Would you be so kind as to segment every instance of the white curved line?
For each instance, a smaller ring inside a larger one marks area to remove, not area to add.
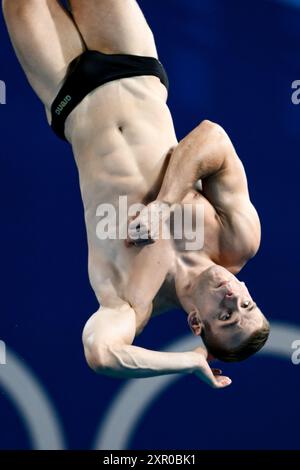
[[[146,379],[136,379],[126,383],[126,384],[114,399],[97,433],[94,448],[108,450],[122,450],[126,449],[138,423],[147,409],[151,404],[165,389],[182,376],[180,373],[175,375],[163,376]],[[291,356],[292,352],[291,345],[295,339],[300,339],[300,327],[277,322],[273,322],[271,326],[271,333],[267,345],[257,355],[269,354],[277,357],[291,360]],[[193,337],[189,335],[179,339],[166,348],[166,351],[178,351],[191,350],[199,346],[199,338]]]
[[[37,450],[61,450],[65,448],[64,439],[58,417],[50,401],[42,387],[23,361],[21,362],[19,358],[11,351],[6,351],[6,365],[0,366],[0,384],[6,391],[9,397],[14,403],[22,418],[30,436],[33,448]]]

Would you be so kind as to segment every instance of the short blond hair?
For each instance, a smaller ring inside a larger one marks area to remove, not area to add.
[[[209,326],[210,325],[206,325],[201,336],[204,343],[209,353],[213,355],[217,359],[224,362],[235,362],[242,361],[248,358],[252,355],[259,351],[265,344],[269,336],[270,330],[270,324],[264,316],[263,319],[263,323],[262,327],[257,330],[250,335],[244,342],[234,349],[228,349],[224,347],[218,342],[217,343]]]

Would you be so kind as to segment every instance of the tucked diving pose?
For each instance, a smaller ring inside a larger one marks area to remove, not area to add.
[[[170,111],[167,105],[168,81],[166,72],[158,57],[153,35],[136,0],[70,0],[68,7],[56,0],[2,0],[7,27],[18,58],[32,87],[44,105],[48,122],[56,134],[71,145],[79,172],[80,186],[84,208],[89,250],[88,264],[90,281],[99,303],[99,309],[88,320],[83,332],[84,351],[89,366],[97,372],[117,377],[135,378],[177,373],[194,374],[214,388],[227,387],[232,381],[219,370],[211,368],[208,362],[215,358],[227,362],[246,359],[265,345],[269,332],[269,324],[244,284],[236,276],[257,251],[260,244],[260,223],[257,213],[250,200],[244,168],[227,134],[222,127],[209,121],[203,121],[181,141],[177,140]],[[185,313],[191,330],[202,339],[205,346],[184,352],[164,352],[148,350],[134,345],[135,338],[145,327],[153,315],[164,313],[174,307],[181,307]],[[184,240],[152,235],[146,217],[150,210],[159,211],[163,204],[171,209],[176,205],[203,209],[204,238],[201,247],[186,250]],[[117,237],[104,237],[98,226],[104,207],[119,208],[120,197],[126,197],[128,206],[143,203],[144,207],[133,216],[116,219]]]

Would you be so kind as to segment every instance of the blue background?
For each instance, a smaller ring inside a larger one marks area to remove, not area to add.
[[[228,131],[246,168],[252,199],[261,217],[263,233],[261,250],[241,273],[269,320],[299,326],[299,168],[300,134],[299,129],[300,107],[291,103],[291,83],[300,77],[300,6],[297,1],[235,0],[140,0],[140,4],[154,32],[161,60],[167,69],[171,84],[169,101],[179,140],[204,118],[218,122]],[[64,432],[67,448],[78,449],[91,448],[99,425],[112,400],[126,382],[94,375],[85,364],[81,343],[81,331],[87,319],[98,306],[88,281],[86,238],[77,172],[69,146],[57,139],[48,128],[41,105],[27,83],[11,47],[2,17],[0,17],[0,78],[7,84],[7,105],[0,105],[0,188],[1,220],[0,243],[1,258],[0,337],[32,372],[46,391],[55,409]],[[160,394],[140,418],[128,444],[128,448],[157,449],[222,449],[299,448],[300,407],[299,402],[299,367],[280,357],[260,355],[242,364],[225,365],[224,370],[233,378],[233,385],[224,391],[211,390],[192,376],[182,377]],[[0,449],[33,447],[23,419],[9,394],[0,386]],[[137,343],[157,350],[188,333],[185,315],[178,311],[152,320]]]

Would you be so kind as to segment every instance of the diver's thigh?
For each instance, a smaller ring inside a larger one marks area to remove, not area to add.
[[[57,0],[4,0],[3,9],[8,30],[18,58],[31,85],[46,106],[50,105],[65,74],[70,61],[81,53],[83,49],[81,39],[70,17],[61,6]]]
[[[142,55],[148,56],[157,57],[157,53],[155,43],[152,32],[136,0],[70,0],[72,11],[77,24],[89,49],[94,49],[109,53],[118,53]]]

